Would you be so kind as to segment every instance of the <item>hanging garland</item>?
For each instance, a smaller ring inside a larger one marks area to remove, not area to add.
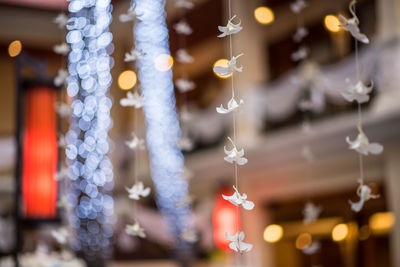
[[[352,141],[349,136],[345,139],[349,146],[349,149],[354,150],[359,154],[359,165],[360,171],[359,186],[357,189],[357,194],[361,199],[357,202],[353,202],[349,200],[349,202],[353,211],[358,212],[362,210],[365,202],[371,199],[375,199],[379,197],[379,195],[372,194],[371,188],[365,184],[364,178],[363,157],[370,154],[377,155],[383,153],[383,145],[376,143],[371,143],[362,128],[362,113],[361,104],[368,102],[371,99],[369,95],[373,88],[373,84],[372,80],[370,86],[365,85],[361,79],[361,67],[359,62],[358,49],[358,42],[361,42],[365,44],[369,44],[369,40],[367,36],[359,31],[359,20],[356,14],[356,8],[357,0],[352,0],[349,6],[349,10],[352,16],[349,20],[341,15],[339,18],[342,23],[339,27],[349,32],[355,40],[355,61],[357,77],[356,78],[357,82],[354,84],[349,83],[347,91],[342,93],[342,96],[349,102],[357,101],[358,107],[358,119],[356,126],[359,133],[356,139]]]
[[[218,30],[222,33],[218,37],[220,38],[229,37],[229,51],[230,59],[227,66],[216,66],[213,68],[214,72],[221,76],[231,76],[231,90],[232,96],[225,109],[221,103],[221,106],[216,108],[216,111],[221,114],[232,114],[233,126],[233,138],[228,137],[230,144],[228,147],[224,145],[224,151],[226,155],[223,159],[234,166],[234,171],[235,183],[233,186],[234,191],[233,195],[229,196],[222,195],[223,198],[237,207],[237,224],[236,229],[237,231],[234,235],[226,234],[227,241],[230,241],[229,248],[240,254],[251,251],[254,245],[244,242],[245,235],[240,226],[240,206],[247,210],[252,210],[254,207],[254,203],[248,200],[246,194],[242,194],[239,192],[238,179],[238,165],[245,165],[248,161],[244,156],[244,148],[238,150],[236,144],[236,113],[245,102],[240,98],[239,103],[235,98],[234,77],[233,73],[242,72],[243,70],[243,66],[237,67],[237,59],[242,56],[243,53],[233,56],[232,35],[239,33],[243,29],[240,21],[235,24],[236,15],[232,16],[231,4],[231,0],[228,0],[228,13],[229,19],[226,26],[218,26]]]

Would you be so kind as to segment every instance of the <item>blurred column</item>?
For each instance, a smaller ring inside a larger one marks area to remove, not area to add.
[[[267,41],[263,32],[269,27],[258,24],[254,18],[254,9],[261,4],[257,1],[246,1],[232,0],[233,12],[242,22],[243,29],[240,33],[233,36],[233,54],[236,55],[243,52],[245,54],[238,61],[238,65],[244,65],[243,73],[235,75],[235,89],[239,97],[245,101],[245,111],[238,116],[238,137],[239,143],[246,144],[246,147],[256,143],[258,134],[257,125],[255,119],[254,112],[257,107],[251,101],[252,90],[256,85],[266,81],[269,72],[267,65],[268,60],[267,45]]]
[[[396,219],[395,224],[390,236],[390,241],[391,245],[390,248],[392,262],[394,267],[400,267],[400,201],[400,145],[392,146],[386,145],[385,158],[385,173],[384,173],[386,181],[385,186],[386,186],[388,206],[389,210],[393,211]]]
[[[380,50],[379,65],[379,76],[378,85],[380,93],[372,108],[378,113],[388,113],[399,108],[397,99],[400,99],[400,91],[398,85],[400,82],[400,77],[397,72],[400,68],[400,0],[381,0],[376,1],[377,9],[377,42],[379,45]]]

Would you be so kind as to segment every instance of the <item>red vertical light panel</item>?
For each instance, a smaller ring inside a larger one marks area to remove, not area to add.
[[[56,217],[57,183],[55,177],[57,169],[58,149],[57,138],[56,113],[55,109],[56,93],[55,88],[41,86],[27,89],[24,94],[25,105],[23,135],[23,161],[22,192],[23,212],[26,218],[45,219]]]
[[[226,239],[226,234],[233,235],[240,229],[240,220],[238,208],[234,205],[228,201],[222,198],[222,194],[229,196],[233,194],[233,191],[229,190],[221,190],[218,194],[213,213],[213,235],[214,241],[217,247],[224,250],[229,250],[229,243],[231,242]]]

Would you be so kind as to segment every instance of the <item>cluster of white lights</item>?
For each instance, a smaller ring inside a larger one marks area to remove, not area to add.
[[[110,56],[113,50],[112,35],[109,31],[109,26],[112,19],[111,13],[112,7],[109,0],[71,0],[68,9],[71,15],[67,25],[68,33],[65,40],[72,46],[68,57],[69,61],[68,68],[69,72],[67,92],[69,96],[73,98],[72,107],[73,112],[69,132],[65,135],[68,145],[66,149],[68,172],[71,184],[67,199],[74,208],[69,215],[69,222],[77,231],[77,240],[71,245],[74,249],[83,252],[88,261],[111,256],[110,239],[113,234],[112,226],[114,210],[114,205],[111,193],[114,186],[111,160],[106,156],[109,151],[109,142],[108,131],[112,125],[110,114],[112,102],[108,96],[108,92],[112,79],[110,72],[113,62]]]
[[[134,30],[135,40],[135,48],[139,51],[143,51],[146,55],[137,59],[138,72],[143,98],[143,108],[147,126],[147,142],[150,154],[152,174],[156,189],[158,207],[167,218],[176,236],[180,236],[187,228],[188,224],[189,206],[176,205],[187,198],[188,183],[181,178],[183,170],[183,156],[177,145],[181,135],[179,123],[175,107],[174,89],[172,79],[172,69],[158,69],[156,63],[158,58],[162,55],[170,55],[168,40],[168,32],[165,20],[165,0],[136,0],[136,13],[141,14],[140,18],[141,22],[137,23]],[[178,249],[186,249],[185,241],[178,239]],[[180,250],[180,256],[182,256],[182,250]]]

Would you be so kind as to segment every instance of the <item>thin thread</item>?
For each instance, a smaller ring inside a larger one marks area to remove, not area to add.
[[[361,78],[360,68],[359,61],[358,45],[358,41],[359,40],[355,39],[355,56],[356,70],[357,80],[359,81]],[[363,161],[363,156],[360,152],[359,154],[359,158],[360,176],[360,182],[362,186],[364,184],[364,180]],[[359,126],[362,130],[362,116],[361,103],[358,102],[358,120]],[[353,15],[356,17],[356,6],[355,8],[356,1],[353,1],[353,6],[354,7],[349,9],[354,11]]]

